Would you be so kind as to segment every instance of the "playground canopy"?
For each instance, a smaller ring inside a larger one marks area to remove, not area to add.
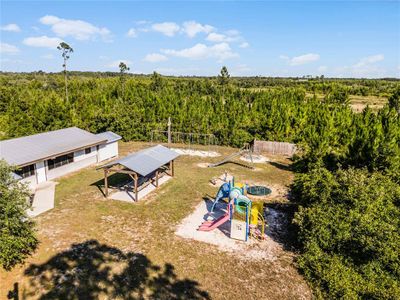
[[[150,179],[151,183],[155,181],[156,188],[158,185],[158,181],[160,173],[165,172],[169,169],[169,175],[173,177],[174,175],[174,161],[180,154],[161,145],[158,145],[153,147],[147,148],[120,159],[118,159],[102,166],[100,168],[104,169],[105,191],[106,198],[108,195],[108,176],[110,172],[128,174],[134,181],[134,186],[135,200],[138,201],[138,187],[139,177]]]

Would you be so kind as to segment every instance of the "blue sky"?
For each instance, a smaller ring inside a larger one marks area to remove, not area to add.
[[[161,2],[151,1],[49,1],[40,2],[1,1],[1,71],[61,71],[62,58],[56,47],[61,40],[73,46],[74,51],[68,63],[71,70],[90,71],[117,71],[119,61],[125,61],[134,73],[150,73],[154,70],[167,75],[216,75],[224,64],[232,75],[290,76],[321,75],[336,77],[400,77],[400,1],[394,1],[245,1],[165,1]]]

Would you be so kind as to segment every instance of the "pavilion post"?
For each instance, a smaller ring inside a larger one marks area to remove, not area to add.
[[[171,177],[174,177],[174,160],[173,160],[171,161],[170,161],[169,165],[170,173]]]
[[[136,173],[134,173],[134,187],[135,197],[135,201],[138,201],[138,174]]]
[[[104,169],[104,175],[105,191],[105,196],[107,199],[108,195],[108,170],[106,169]]]
[[[158,187],[159,171],[158,169],[156,172],[156,187]]]

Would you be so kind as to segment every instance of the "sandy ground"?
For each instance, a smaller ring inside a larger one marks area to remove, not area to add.
[[[229,221],[210,232],[197,231],[197,229],[201,224],[204,221],[211,218],[216,218],[225,212],[224,204],[218,204],[215,212],[211,217],[209,214],[213,201],[207,200],[198,204],[193,213],[185,218],[177,228],[176,235],[188,239],[192,239],[217,246],[222,251],[230,252],[238,257],[245,260],[267,260],[272,261],[276,260],[281,247],[281,245],[273,240],[270,236],[267,236],[265,240],[260,242],[252,239],[250,239],[246,242],[232,239],[230,237],[230,223]]]
[[[130,188],[132,184],[129,185],[128,189],[119,190],[117,191],[112,193],[109,197],[110,199],[123,201],[130,202],[135,202],[135,194]],[[155,190],[156,190],[156,187],[152,184],[150,184],[138,192],[138,197],[139,201],[142,200],[149,194]],[[159,177],[158,184],[159,186],[165,183],[173,177],[166,175],[165,175],[160,178]]]
[[[265,163],[270,161],[270,159],[262,155],[254,154],[252,155],[253,163]],[[240,157],[240,160],[247,162],[252,162],[249,155],[247,154]]]
[[[205,151],[188,149],[174,148],[169,148],[182,155],[198,156],[203,157],[217,157],[221,155],[217,152],[213,151]]]

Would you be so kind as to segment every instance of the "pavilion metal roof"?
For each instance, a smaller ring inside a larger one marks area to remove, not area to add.
[[[0,158],[5,160],[12,165],[23,166],[42,160],[53,158],[73,151],[104,143],[108,140],[103,137],[99,137],[89,132],[76,127],[67,128],[23,137],[0,141]]]
[[[102,168],[110,167],[119,164],[137,173],[142,176],[146,176],[150,174],[169,162],[179,157],[178,153],[165,147],[161,145],[159,145],[152,147],[148,148],[129,155],[125,157],[114,161],[102,166]]]

